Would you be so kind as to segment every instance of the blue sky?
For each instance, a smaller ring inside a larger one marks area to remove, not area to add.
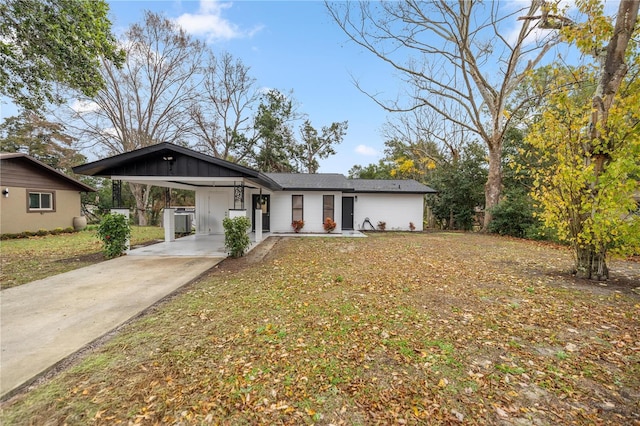
[[[376,162],[383,156],[384,142],[380,129],[390,115],[355,87],[353,80],[358,80],[369,93],[374,93],[385,99],[395,99],[402,90],[393,68],[349,40],[346,34],[331,20],[323,1],[243,1],[224,2],[199,0],[131,1],[107,0],[110,5],[114,33],[121,34],[132,22],[141,22],[144,10],[162,12],[169,18],[175,20],[194,36],[207,42],[214,52],[227,51],[248,66],[259,87],[279,90],[284,93],[293,92],[293,97],[299,105],[299,112],[307,114],[316,130],[335,122],[348,121],[349,128],[342,144],[337,147],[337,154],[321,162],[320,172],[346,173],[355,164],[365,165]],[[528,6],[529,1],[514,0],[502,3],[504,7],[517,9]],[[0,113],[2,119],[17,112],[11,105],[3,104]]]
[[[347,37],[331,19],[322,1],[238,1],[226,3],[191,1],[110,1],[113,28],[116,33],[123,31],[130,23],[140,21],[144,10],[162,11],[168,17],[176,20],[194,36],[207,41],[214,51],[227,51],[248,66],[259,87],[278,89],[286,94],[293,89],[293,97],[299,104],[299,112],[307,114],[316,129],[341,121],[348,121],[349,127],[342,144],[337,147],[337,154],[321,162],[320,172],[346,173],[355,164],[369,164],[381,158],[384,144],[380,129],[388,114],[356,88],[352,81],[355,77],[374,92],[389,92],[389,97],[395,97],[397,83],[392,77],[393,71],[379,60],[347,41]]]

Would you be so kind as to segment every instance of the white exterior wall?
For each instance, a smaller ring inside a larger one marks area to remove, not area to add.
[[[270,231],[276,233],[289,233],[294,231],[291,227],[292,215],[292,195],[303,195],[303,217],[305,224],[302,233],[325,233],[323,226],[324,221],[322,205],[324,195],[334,195],[334,216],[337,226],[333,232],[342,232],[342,196],[354,197],[354,229],[361,230],[364,220],[368,217],[373,226],[377,226],[378,221],[386,221],[386,230],[409,230],[409,223],[413,222],[418,232],[423,230],[424,195],[420,194],[386,194],[326,192],[320,191],[284,191],[270,192],[264,191],[264,195],[270,195]],[[224,234],[222,222],[230,210],[234,208],[232,187],[218,189],[196,189],[196,234]],[[259,191],[245,190],[245,209],[250,220],[252,216],[252,195]]]
[[[410,230],[409,223],[413,222],[416,231],[423,231],[423,220],[424,198],[423,194],[385,194],[356,193],[352,194],[344,194],[347,196],[357,196],[357,201],[354,202],[354,229],[358,230],[362,229],[363,221],[368,217],[372,225],[377,228],[377,224],[380,220],[386,222],[386,230]],[[368,226],[363,230],[369,230]]]
[[[324,221],[323,212],[323,195],[334,195],[334,219],[337,223],[337,228],[332,232],[341,232],[342,192],[320,191],[283,191],[273,193],[271,197],[271,215],[270,228],[271,232],[282,233],[289,233],[294,231],[291,226],[292,218],[292,195],[303,195],[303,219],[305,223],[303,229],[299,232],[308,233],[325,233],[323,226]]]
[[[223,219],[227,217],[229,209],[233,208],[233,189],[228,188],[212,189],[209,188],[205,189],[196,189],[196,203],[195,207],[196,213],[196,234],[224,234],[224,229],[222,223]]]

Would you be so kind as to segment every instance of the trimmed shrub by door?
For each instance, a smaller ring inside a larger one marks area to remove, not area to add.
[[[251,224],[248,218],[243,216],[239,216],[234,218],[223,218],[223,225],[225,232],[225,247],[230,255],[230,256],[235,258],[243,256],[249,247],[250,245],[250,239],[247,232],[251,225]]]

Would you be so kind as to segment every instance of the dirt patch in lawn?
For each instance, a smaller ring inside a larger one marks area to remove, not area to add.
[[[577,285],[565,272],[571,267],[571,254],[568,250],[492,236],[465,234],[375,233],[360,239],[324,238],[267,239],[268,244],[240,259],[226,259],[210,274],[121,330],[113,339],[52,380],[5,406],[2,415],[3,424],[119,424],[476,424],[521,425],[570,424],[640,425],[640,298],[633,293],[610,288]],[[625,286],[640,278],[631,267]]]

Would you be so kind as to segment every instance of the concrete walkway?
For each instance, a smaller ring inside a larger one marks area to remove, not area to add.
[[[155,303],[198,277],[224,259],[224,254],[217,257],[162,256],[151,255],[129,255],[12,288],[0,291],[0,398],[4,399],[23,386],[31,382],[61,361],[135,316]]]

